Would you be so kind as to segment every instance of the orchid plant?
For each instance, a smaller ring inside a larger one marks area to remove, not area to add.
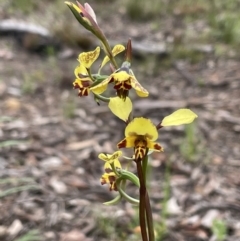
[[[139,83],[131,68],[132,51],[131,40],[129,40],[125,48],[123,45],[119,44],[111,48],[107,39],[98,24],[95,13],[87,2],[83,6],[78,2],[74,4],[70,2],[65,2],[81,25],[92,33],[96,38],[100,40],[101,46],[96,47],[93,51],[80,53],[78,59],[79,63],[74,72],[76,78],[73,84],[74,88],[78,90],[78,96],[83,97],[92,96],[99,106],[101,102],[107,103],[110,110],[113,114],[125,122],[125,138],[117,143],[115,152],[110,154],[100,153],[98,157],[104,161],[104,173],[100,179],[100,184],[109,184],[109,190],[118,192],[116,196],[113,200],[104,203],[107,205],[113,205],[124,199],[135,205],[139,205],[139,218],[142,240],[145,241],[155,241],[155,236],[151,207],[146,184],[147,175],[146,174],[149,156],[153,152],[163,152],[163,147],[157,142],[159,135],[159,131],[162,127],[186,124],[193,122],[197,115],[189,109],[181,109],[177,110],[156,124],[149,119],[141,117],[133,117],[133,104],[129,96],[129,92],[133,88],[139,97],[145,98],[149,96],[149,92]],[[127,182],[133,183],[139,190],[139,199],[135,199],[126,193],[126,186]],[[137,175],[121,165],[120,157],[135,163]],[[104,51],[105,56],[102,61],[97,73],[92,73],[91,67],[99,57],[101,49]],[[118,66],[115,57],[125,50],[125,59],[120,67]],[[109,61],[111,72],[109,75],[100,74],[102,69]],[[133,151],[131,157],[127,157],[118,149],[131,148]],[[112,86],[116,96],[107,96],[103,93]]]

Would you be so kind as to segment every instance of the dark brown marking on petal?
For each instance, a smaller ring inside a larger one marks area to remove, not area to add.
[[[110,191],[114,190],[117,191],[116,180],[116,176],[114,175],[110,175],[108,178],[110,185]]]
[[[82,81],[82,86],[85,87],[89,87],[91,85],[90,81]]]
[[[79,88],[79,92],[78,96],[83,97],[84,96],[88,96],[89,92],[89,88]]]
[[[117,191],[118,191],[117,186],[115,181],[112,186],[112,190]]]
[[[146,153],[146,148],[140,147],[135,148],[135,152],[134,150],[135,156],[135,161],[139,162],[140,161],[143,159]]]
[[[105,171],[107,173],[111,173],[112,171],[112,169],[110,168],[106,168]]]
[[[101,178],[101,185],[103,185],[107,183],[105,178]]]
[[[89,89],[87,88],[83,88],[83,96],[88,96],[89,93]]]
[[[127,90],[126,90],[121,89],[117,90],[117,96],[122,99],[125,100],[126,100],[126,98],[128,95],[129,91]]]
[[[163,151],[163,148],[157,143],[155,144],[154,145],[154,149],[156,150]]]
[[[116,180],[116,176],[114,175],[109,175],[108,180],[109,178],[109,182],[115,182]]]
[[[74,85],[73,83],[73,88],[76,89],[80,88],[79,84],[75,83]]]
[[[123,140],[117,144],[118,148],[125,148],[127,143],[126,139]]]
[[[114,78],[112,76],[108,82],[109,83],[110,83],[114,82]]]
[[[134,143],[135,147],[134,154],[135,152],[135,159],[137,162],[142,160],[146,154],[147,150],[147,140],[142,136],[138,136],[138,138],[136,139]]]
[[[123,88],[128,89],[126,90],[130,90],[132,87],[130,83],[128,82],[123,82]]]

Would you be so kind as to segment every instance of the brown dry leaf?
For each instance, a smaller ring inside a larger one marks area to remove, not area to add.
[[[209,210],[202,219],[201,222],[201,223],[204,227],[211,228],[213,224],[213,222],[214,220],[219,218],[220,214],[220,212],[218,210],[214,209],[210,210]]]
[[[173,215],[178,215],[182,213],[182,209],[181,208],[178,204],[176,198],[172,197],[169,201],[168,199],[167,206],[167,210],[168,214]]]
[[[195,215],[190,217],[189,217],[182,220],[181,222],[181,226],[183,226],[195,228],[199,228],[200,224],[200,217],[199,215]]]
[[[74,229],[69,232],[67,233],[61,233],[60,236],[60,241],[85,241],[87,240],[85,234],[78,230]]]
[[[4,82],[0,82],[0,96],[2,96],[5,92],[7,88],[7,86]]]
[[[136,226],[134,229],[134,233],[139,234],[141,233],[141,229],[140,226]]]
[[[11,98],[6,99],[4,103],[4,105],[7,111],[12,112],[16,112],[20,110],[21,106],[21,101],[20,103],[19,99],[11,97]]]
[[[5,226],[0,226],[0,238],[5,236],[7,233],[7,227]]]
[[[50,180],[49,183],[49,185],[53,188],[56,193],[61,194],[66,194],[68,190],[66,184],[64,182],[60,181],[58,177],[53,176]]]
[[[73,186],[71,187],[83,188],[87,188],[90,186],[87,183],[78,177],[73,175],[70,176],[65,179],[65,183],[68,185]]]
[[[205,184],[203,191],[203,195],[207,196],[208,195],[214,191],[219,189],[220,188],[221,180],[220,178],[216,178],[215,176],[211,176],[209,181],[207,181],[209,182]]]
[[[12,237],[14,237],[20,233],[20,232],[23,228],[23,225],[21,221],[17,219],[15,219],[11,225],[9,227],[7,231],[8,235]]]
[[[78,142],[69,143],[66,147],[66,150],[69,151],[75,151],[83,149],[89,147],[96,145],[96,140],[92,139],[90,140],[89,140]]]

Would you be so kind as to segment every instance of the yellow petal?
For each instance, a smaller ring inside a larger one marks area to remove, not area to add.
[[[111,76],[108,77],[108,78],[104,80],[99,84],[95,86],[90,88],[90,90],[96,94],[102,94],[107,88],[107,86],[110,80],[111,80]]]
[[[118,159],[116,159],[115,158],[114,163],[115,168],[117,168],[121,169],[121,165]]]
[[[104,167],[105,172],[113,171],[112,170],[112,168],[110,162],[105,162]],[[116,159],[113,161],[113,166],[114,164],[115,168],[122,169],[121,165],[118,159]]]
[[[112,171],[112,168],[109,162],[105,162],[104,167],[105,172],[109,172]]]
[[[158,137],[158,132],[155,125],[151,122],[151,120],[141,117],[139,118],[134,118],[127,126],[125,130],[125,136],[141,135],[146,137],[150,139],[151,141],[155,141]]]
[[[163,147],[161,147],[159,143],[153,142],[148,140],[147,143],[147,148],[148,146],[149,150],[153,150],[158,152],[162,152],[163,151]]]
[[[74,73],[76,77],[76,78],[80,78],[80,75],[84,76],[88,76],[88,73],[85,67],[83,66],[85,65],[79,65],[81,66],[77,66],[74,71]]]
[[[121,151],[117,151],[115,152],[111,155],[112,154],[108,154],[100,153],[98,156],[98,158],[104,161],[111,163],[113,163],[113,161],[119,158],[122,154],[122,153]]]
[[[132,108],[132,103],[130,98],[128,97],[124,100],[118,97],[113,97],[115,98],[110,98],[110,101],[108,105],[109,109],[113,112],[112,113],[121,119],[126,122],[128,119],[130,112],[131,114]]]
[[[98,158],[102,160],[107,162],[109,160],[108,156],[110,156],[108,154],[100,153],[98,156]]]
[[[131,79],[131,75],[130,75],[125,71],[118,71],[120,72],[113,73],[112,76],[114,80],[114,81],[123,82],[127,81]]]
[[[119,44],[115,46],[114,47],[112,51],[113,56],[115,56],[125,50],[125,47],[122,45]],[[108,56],[105,56],[105,57],[102,62],[100,66],[100,71],[102,67],[110,60]]]
[[[90,68],[93,63],[98,57],[100,53],[100,47],[98,46],[94,51],[84,52],[80,54],[78,60],[80,63],[81,64],[85,66],[85,68]]]
[[[128,148],[135,147],[135,141],[137,137],[138,136],[130,136],[125,138],[117,144],[118,149],[119,148]]]
[[[119,44],[118,44],[116,45],[115,45],[112,51],[113,56],[115,56],[125,50],[125,47],[123,45]]]
[[[73,86],[76,87],[77,85],[77,88],[80,88],[78,87],[83,88],[83,85],[81,80],[80,79],[76,79],[73,83]]]
[[[131,80],[131,84],[132,88],[134,88],[135,89],[138,96],[141,97],[146,97],[150,94],[149,93],[146,89],[142,87],[140,83],[139,83],[135,77],[132,77]]]
[[[193,122],[194,119],[198,117],[196,114],[189,109],[180,109],[174,112],[170,115],[164,118],[161,124],[161,126],[173,126],[177,125],[188,124],[192,122]]]

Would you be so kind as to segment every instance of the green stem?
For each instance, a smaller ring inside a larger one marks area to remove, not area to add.
[[[112,205],[116,204],[120,201],[122,196],[120,194],[116,196],[113,200],[103,203],[105,205]]]
[[[94,95],[95,97],[100,100],[104,102],[105,102],[109,103],[110,99],[110,98],[105,97],[101,95],[95,94]]]
[[[146,196],[146,189],[145,180],[142,168],[142,166],[141,162],[136,162],[139,179],[140,183],[139,194],[140,198],[139,211],[139,218],[141,231],[142,239],[144,241],[148,241],[148,239],[146,227],[146,218],[145,214],[146,208],[145,204]]]
[[[124,197],[126,200],[135,205],[139,205],[139,200],[135,199],[131,197],[122,189],[121,185],[121,181],[123,181],[126,179],[119,178],[116,182],[117,188],[122,197]]]
[[[153,224],[152,211],[149,198],[148,193],[146,190],[145,203],[146,201],[146,215],[148,228],[149,240],[150,241],[155,241],[154,226]]]
[[[121,173],[121,176],[123,179],[127,179],[133,183],[138,187],[140,187],[140,185],[138,177],[134,174],[128,171],[124,170],[123,170],[119,173]]]
[[[149,241],[153,241],[155,240],[154,227],[153,222],[152,211],[151,207],[148,193],[146,188],[145,202],[146,208],[146,213],[147,223],[148,229]],[[146,186],[147,165],[148,167],[148,157],[147,155],[143,158],[142,163],[143,174],[145,183]]]
[[[118,69],[118,66],[114,57],[112,53],[112,51],[108,42],[106,38],[101,40],[103,41],[102,42],[103,48],[106,54],[109,58],[113,65],[114,65],[115,69]]]
[[[146,184],[146,180],[147,176],[146,178],[147,174],[148,160],[148,154],[147,156],[148,152],[148,148],[146,151],[146,154],[142,161],[142,167],[144,178],[145,186]]]

